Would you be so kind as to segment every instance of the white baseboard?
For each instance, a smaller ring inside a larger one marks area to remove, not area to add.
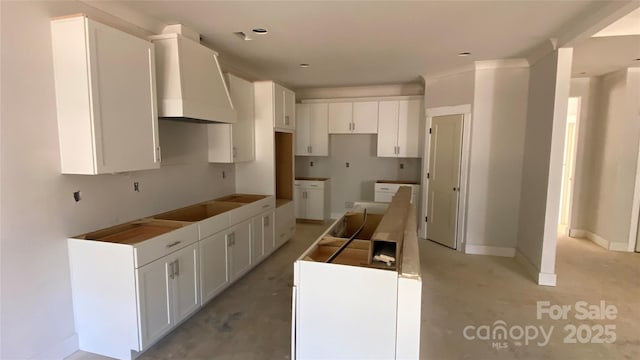
[[[554,273],[546,273],[540,272],[538,275],[538,285],[555,287],[557,283],[557,275]]]
[[[524,267],[531,277],[535,280],[538,285],[549,286],[556,286],[557,282],[557,275],[554,273],[546,273],[540,272],[534,264],[523,254],[520,251],[516,250],[515,255],[515,260]]]
[[[467,254],[486,255],[508,257],[514,257],[516,252],[515,248],[508,247],[488,246],[480,245],[466,244],[465,249],[465,253]]]
[[[34,359],[64,359],[68,357],[74,353],[79,350],[79,341],[77,333],[75,333],[69,337],[65,339],[61,342],[56,344],[52,347],[34,357]]]
[[[580,238],[585,238],[604,248],[605,249],[613,251],[630,252],[629,247],[627,243],[612,242],[594,233],[587,230],[579,229],[572,229],[569,233],[569,237]]]
[[[629,247],[627,243],[613,242],[609,242],[608,249],[612,251],[628,252],[632,252],[634,250],[629,250]]]

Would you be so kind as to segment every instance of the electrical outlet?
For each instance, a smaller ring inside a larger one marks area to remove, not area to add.
[[[225,179],[226,177],[226,172],[224,171],[222,171],[222,178]]]
[[[134,182],[133,184],[133,188],[135,192],[140,192],[139,183],[140,182]]]
[[[348,162],[346,162],[346,167],[349,168],[350,167],[350,163]]]
[[[314,166],[314,162],[312,161],[310,161],[310,167],[313,167]]]
[[[79,202],[81,199],[81,193],[80,191],[76,191],[73,193],[73,197],[76,202]]]
[[[401,168],[399,169],[404,169],[404,164],[402,163],[400,163],[399,167]]]

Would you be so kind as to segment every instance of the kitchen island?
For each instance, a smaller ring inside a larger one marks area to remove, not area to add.
[[[292,359],[324,358],[399,359],[418,359],[420,344],[421,278],[416,228],[415,208],[410,202],[410,188],[404,186],[396,194],[391,204],[361,204],[338,219],[294,263],[294,274],[292,324]],[[348,245],[344,246],[355,233],[359,233]],[[336,257],[336,250],[344,248]]]

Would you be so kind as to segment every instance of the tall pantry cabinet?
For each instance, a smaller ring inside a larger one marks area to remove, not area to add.
[[[241,193],[256,193],[276,196],[276,207],[273,220],[275,246],[278,247],[291,238],[295,230],[295,220],[293,199],[294,177],[294,148],[295,114],[295,93],[272,81],[259,81],[254,83],[255,141],[255,161],[236,164],[236,192]]]

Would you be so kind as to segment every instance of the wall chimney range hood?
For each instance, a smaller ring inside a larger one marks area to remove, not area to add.
[[[158,106],[158,114],[161,119],[168,119],[204,123],[232,123],[236,121],[237,114],[232,102],[227,85],[218,61],[218,53],[200,44],[200,35],[192,30],[179,24],[165,27],[162,34],[149,37],[155,46],[156,75]]]

